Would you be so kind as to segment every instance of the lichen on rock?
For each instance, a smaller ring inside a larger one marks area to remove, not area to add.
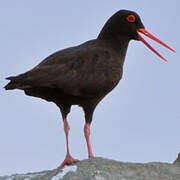
[[[166,180],[180,180],[180,153],[178,157],[173,164],[156,162],[157,163],[130,163],[120,162],[103,158],[96,158],[84,160],[77,163],[71,166],[66,166],[62,169],[57,169],[46,171],[35,173],[20,174],[8,176],[0,177],[0,180],[161,180],[159,179]]]

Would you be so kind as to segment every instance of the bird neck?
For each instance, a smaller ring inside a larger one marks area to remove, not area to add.
[[[101,32],[97,38],[99,40],[104,42],[118,54],[120,60],[122,65],[124,64],[124,60],[126,55],[127,50],[130,39],[128,37],[124,36],[115,36],[117,37],[110,36],[106,36],[106,34],[104,34]]]

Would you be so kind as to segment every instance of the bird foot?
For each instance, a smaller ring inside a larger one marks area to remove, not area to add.
[[[79,161],[78,159],[74,159],[71,155],[66,155],[65,159],[58,168],[58,169],[62,169],[63,167],[67,165],[68,166],[73,164]]]
[[[95,157],[94,156],[91,152],[91,154],[89,154],[89,158],[91,159]]]

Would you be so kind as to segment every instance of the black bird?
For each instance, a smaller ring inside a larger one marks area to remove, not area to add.
[[[11,81],[5,86],[5,90],[18,89],[23,90],[27,95],[41,98],[54,103],[59,107],[62,115],[66,140],[67,153],[65,159],[60,166],[61,169],[65,165],[71,164],[78,161],[70,156],[68,141],[69,125],[67,121],[67,116],[72,105],[78,105],[83,108],[85,115],[85,120],[84,133],[87,144],[89,158],[93,157],[90,141],[90,126],[95,108],[100,101],[117,85],[121,78],[123,73],[123,66],[128,44],[130,40],[140,40],[165,61],[168,61],[151,47],[142,37],[139,33],[141,33],[156,41],[172,51],[175,52],[174,50],[156,38],[147,31],[145,29],[138,14],[132,11],[126,10],[120,10],[113,15],[105,24],[96,39],[88,41],[80,45],[58,51],[46,58],[39,64],[29,71],[26,72],[17,76],[13,76],[6,78]]]

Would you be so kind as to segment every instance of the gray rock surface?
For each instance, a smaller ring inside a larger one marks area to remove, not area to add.
[[[179,165],[180,167],[180,154],[179,152],[177,159],[175,160],[173,164],[175,165]]]
[[[178,159],[172,164],[155,162],[157,163],[131,163],[119,162],[102,158],[95,158],[81,161],[71,166],[67,166],[62,169],[57,169],[46,171],[36,173],[20,174],[0,177],[0,180],[180,180],[180,166],[179,162],[180,158],[180,153]]]

